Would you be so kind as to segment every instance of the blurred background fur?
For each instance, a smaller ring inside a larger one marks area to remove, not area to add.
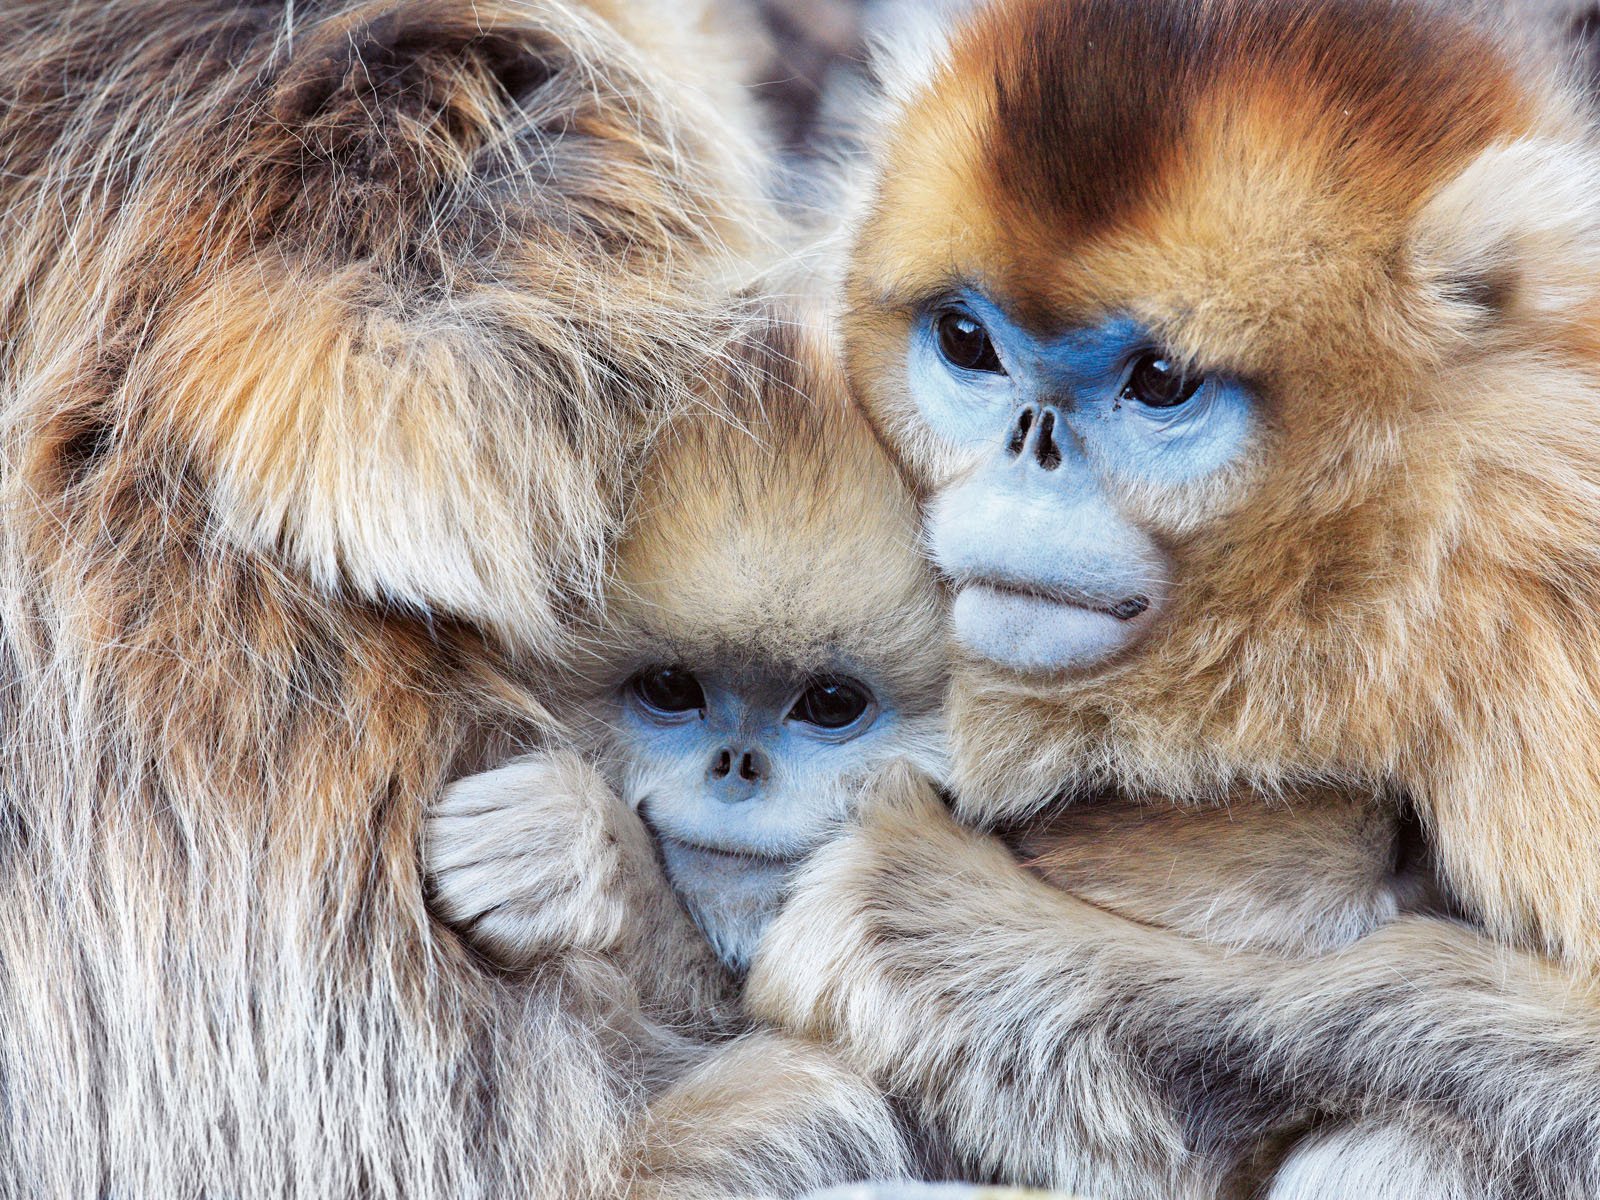
[[[775,130],[786,149],[805,154],[825,128],[822,98],[842,77],[862,70],[867,37],[891,30],[899,10],[936,5],[956,6],[969,0],[752,0],[755,12],[749,19],[766,46],[766,58],[757,74],[760,94],[771,110]],[[1569,48],[1600,93],[1600,4],[1592,0],[1434,0],[1447,5],[1480,2],[1518,12],[1542,28],[1551,39]]]

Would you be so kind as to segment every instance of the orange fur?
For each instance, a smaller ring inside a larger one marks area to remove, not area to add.
[[[965,812],[988,820],[1030,812],[1057,795],[1106,788],[1206,802],[1242,784],[1276,794],[1313,779],[1408,792],[1421,809],[1451,884],[1490,928],[1592,967],[1600,957],[1600,620],[1600,365],[1591,331],[1599,302],[1600,162],[1577,103],[1507,40],[1437,10],[1378,0],[1324,4],[1222,0],[1146,16],[1128,6],[1019,0],[995,5],[958,36],[943,69],[905,113],[852,270],[850,369],[882,430],[926,488],[937,489],[947,468],[910,407],[900,360],[909,305],[951,279],[975,279],[1042,325],[1125,310],[1194,362],[1251,380],[1265,409],[1247,462],[1170,495],[1127,493],[1119,501],[1168,546],[1176,564],[1176,606],[1143,648],[1087,678],[1022,680],[975,669],[958,690],[958,783]]]

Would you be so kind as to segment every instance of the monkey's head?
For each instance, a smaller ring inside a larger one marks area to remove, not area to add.
[[[988,811],[1037,802],[1069,780],[1216,788],[1238,772],[1340,770],[1336,745],[1405,711],[1407,682],[1393,672],[1479,556],[1533,554],[1533,506],[1515,474],[1535,462],[1593,480],[1594,382],[1596,167],[1575,108],[1497,39],[1444,12],[1383,0],[999,0],[957,29],[922,81],[905,91],[850,269],[846,334],[850,380],[924,499],[930,552],[955,589],[956,638],[983,667],[968,696],[1010,697],[958,726],[968,802]],[[1464,519],[1479,504],[1493,505],[1479,531]]]
[[[943,602],[919,552],[916,506],[861,415],[847,403],[842,377],[823,349],[776,325],[754,337],[747,358],[713,388],[729,398],[675,422],[651,456],[632,522],[624,535],[609,609],[615,626],[600,702],[619,791],[656,832],[671,879],[719,951],[737,966],[746,961],[790,867],[824,839],[853,805],[853,782],[892,759],[905,758],[942,775],[944,756],[943,705],[947,651]]]

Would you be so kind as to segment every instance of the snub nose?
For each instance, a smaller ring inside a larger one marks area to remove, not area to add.
[[[760,749],[742,749],[723,748],[716,754],[708,771],[708,778],[715,783],[735,777],[746,784],[761,783],[770,773],[770,765],[766,756]]]
[[[1060,417],[1056,409],[1047,406],[1038,408],[1030,405],[1023,408],[1011,430],[1007,443],[1007,452],[1012,458],[1028,457],[1043,470],[1053,471],[1061,465],[1062,455],[1056,436]]]
[[[759,751],[751,750],[744,753],[741,757],[739,767],[740,778],[747,782],[757,782],[764,778],[768,771],[768,765],[764,755]]]

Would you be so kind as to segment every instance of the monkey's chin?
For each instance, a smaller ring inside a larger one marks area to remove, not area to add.
[[[993,663],[1024,673],[1051,673],[1093,667],[1136,642],[1149,625],[1150,611],[1143,611],[1131,618],[1122,618],[1109,612],[1018,589],[972,581],[961,588],[954,605],[953,619],[957,640],[971,652]]]
[[[793,861],[750,855],[740,855],[662,837],[659,842],[668,877],[688,911],[721,959],[737,972],[746,969],[765,928],[779,906]]]

